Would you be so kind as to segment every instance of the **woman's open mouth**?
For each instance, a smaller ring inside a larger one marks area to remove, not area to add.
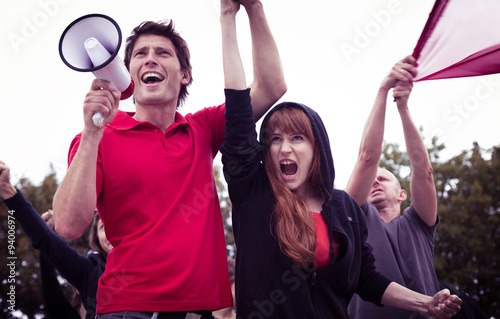
[[[280,163],[280,168],[282,175],[285,179],[290,179],[294,178],[297,172],[298,167],[296,163],[292,161],[288,160],[285,160]]]

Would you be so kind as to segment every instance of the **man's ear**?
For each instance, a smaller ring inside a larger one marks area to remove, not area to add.
[[[187,85],[190,82],[191,78],[188,71],[186,70],[184,70],[183,73],[183,77],[181,81],[181,82],[183,85]]]
[[[402,189],[399,194],[398,200],[400,203],[405,201],[407,199],[407,195],[405,190],[403,189]]]

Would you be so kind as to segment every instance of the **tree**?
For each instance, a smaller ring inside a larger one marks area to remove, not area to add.
[[[500,237],[500,147],[495,147],[488,151],[482,150],[476,142],[471,150],[465,151],[439,166],[436,170],[436,175],[440,182],[438,186],[439,202],[439,211],[442,218],[442,224],[439,228],[436,244],[435,265],[437,274],[446,281],[457,284],[466,292],[481,304],[484,310],[495,316],[500,316],[498,295],[500,297],[500,273],[499,269],[500,255],[499,245]]]
[[[435,249],[435,268],[439,280],[451,283],[477,301],[483,310],[491,316],[500,317],[499,303],[500,289],[500,251],[499,247],[500,239],[500,146],[487,150],[482,149],[475,142],[473,148],[441,163],[439,153],[445,146],[437,143],[437,138],[432,138],[432,145],[428,149],[434,172],[434,177],[438,199],[438,212],[441,220],[436,232]],[[409,191],[410,168],[407,154],[399,150],[398,144],[384,144],[380,165],[395,173],[408,194],[408,200],[403,203],[402,208],[407,207],[411,201],[411,195]]]

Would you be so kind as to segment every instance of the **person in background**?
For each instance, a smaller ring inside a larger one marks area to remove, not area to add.
[[[10,182],[10,169],[4,162],[0,161],[0,195],[7,206],[28,237],[31,239],[33,248],[38,249],[43,257],[72,285],[78,290],[86,310],[86,318],[90,319],[95,317],[97,285],[99,279],[105,270],[107,256],[113,246],[107,241],[104,228],[98,214],[95,212],[89,235],[90,250],[87,256],[80,255],[62,238],[52,230],[28,201],[24,197],[20,191],[16,190]]]
[[[155,22],[147,21],[135,28],[126,42],[124,61],[135,84],[133,96],[137,112],[126,113],[118,110],[120,93],[115,91],[108,82],[95,79],[85,99],[83,108],[85,125],[82,132],[74,139],[70,148],[68,170],[55,195],[53,204],[56,231],[65,238],[75,238],[81,235],[91,221],[93,209],[97,206],[109,240],[114,247],[109,256],[106,270],[99,283],[97,302],[98,318],[112,318],[116,312],[134,318],[185,318],[187,312],[219,310],[233,305],[227,273],[227,261],[223,227],[213,171],[213,160],[223,142],[225,105],[210,107],[183,116],[177,111],[189,94],[187,89],[193,78],[188,45],[175,29],[172,21]],[[259,118],[285,93],[286,89],[280,58],[260,0],[240,0],[233,3],[243,6],[248,16],[252,38],[254,80],[251,85],[255,116]],[[227,0],[221,2],[221,31],[235,27],[227,13]],[[105,118],[99,128],[92,123],[92,116],[97,111],[101,111]]]
[[[355,201],[345,192],[333,188],[335,173],[328,135],[319,115],[311,109],[299,103],[285,102],[277,104],[262,121],[259,144],[251,103],[251,89],[247,89],[244,71],[235,41],[236,34],[233,29],[223,35],[223,60],[226,102],[225,140],[221,149],[223,168],[232,205],[233,228],[236,247],[236,309],[238,318],[317,318],[348,318],[347,305],[355,292],[373,303],[394,306],[424,313],[439,318],[449,318],[459,311],[461,300],[446,289],[431,297],[412,291],[390,280],[376,271],[373,256],[366,242],[367,230],[363,212]]]
[[[380,85],[375,101],[364,128],[358,158],[345,191],[361,206],[366,218],[368,231],[367,243],[372,246],[376,269],[390,279],[399,284],[422,294],[431,296],[440,290],[433,264],[434,258],[434,237],[439,220],[437,212],[437,196],[429,156],[421,136],[410,115],[408,101],[412,88],[412,79],[417,74],[415,59],[410,55],[395,64]],[[395,176],[387,170],[378,167],[382,149],[387,99],[388,93],[391,88],[401,120],[407,152],[411,166],[411,177],[410,186],[412,203],[401,215],[401,203],[406,200],[407,195]],[[392,307],[379,307],[362,300],[359,296],[355,296],[349,306],[349,313],[352,318],[415,318],[424,317],[417,313]]]

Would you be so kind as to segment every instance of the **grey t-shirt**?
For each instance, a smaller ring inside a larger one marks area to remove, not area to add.
[[[380,217],[377,209],[372,203],[366,203],[361,207],[365,213],[368,230],[367,243],[372,246],[376,269],[391,280],[420,293],[432,296],[439,291],[439,283],[434,268],[434,238],[436,229],[439,222],[439,217],[435,225],[430,227],[422,221],[412,205],[404,210],[402,215],[394,219],[389,223],[385,223]],[[349,305],[349,314],[352,319],[378,318],[383,319],[388,319],[392,318],[399,319],[428,318],[427,316],[387,306],[379,307],[371,303],[362,300],[359,296],[355,294]]]

